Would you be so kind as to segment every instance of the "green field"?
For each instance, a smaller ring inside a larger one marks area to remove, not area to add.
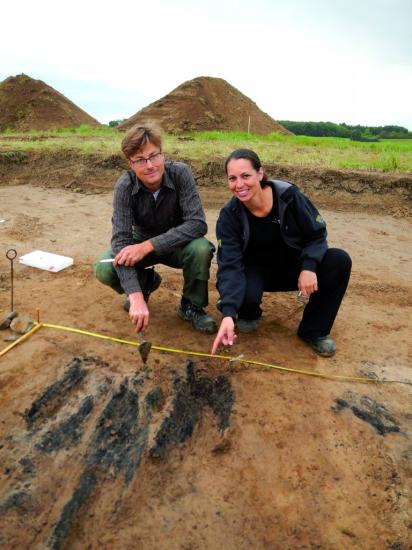
[[[412,172],[412,140],[406,139],[383,140],[376,143],[358,142],[343,138],[292,136],[287,136],[275,133],[265,136],[236,132],[216,132],[197,132],[181,135],[164,135],[164,149],[171,157],[204,162],[214,159],[224,159],[232,150],[242,147],[253,149],[258,153],[264,163],[273,164],[355,170],[363,170],[387,172]],[[7,131],[0,134],[0,154],[10,155],[16,152],[74,150],[84,154],[119,154],[122,134],[108,127],[93,129],[86,126],[80,128],[42,132],[16,133]]]

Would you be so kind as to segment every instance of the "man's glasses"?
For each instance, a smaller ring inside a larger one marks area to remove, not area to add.
[[[163,152],[159,152],[151,155],[147,158],[143,157],[138,158],[134,160],[130,159],[131,164],[136,165],[143,167],[144,166],[150,161],[150,163],[155,165],[159,163],[161,160],[163,156]]]

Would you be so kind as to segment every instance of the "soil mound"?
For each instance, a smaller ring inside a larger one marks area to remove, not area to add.
[[[250,117],[250,132],[258,134],[268,134],[274,132],[285,134],[292,134],[268,115],[259,109],[255,103],[223,79],[210,77],[199,77],[183,83],[167,95],[144,108],[118,126],[118,130],[126,130],[135,124],[154,119],[166,132],[204,130],[247,131]]]
[[[77,106],[63,95],[42,81],[33,79],[26,75],[22,74],[17,76],[12,76],[0,83],[0,132],[8,128],[19,131],[36,130],[43,130],[59,128],[76,127],[82,124],[96,126],[100,123]]]

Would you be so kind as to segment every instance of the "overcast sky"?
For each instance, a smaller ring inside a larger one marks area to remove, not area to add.
[[[381,125],[396,124],[412,129],[412,0],[174,0],[139,1],[73,0],[67,3],[45,0],[21,0],[3,4],[0,38],[0,80],[23,73],[46,82],[103,123],[129,117],[143,107],[165,95],[185,81],[200,76],[222,77],[241,91],[275,119],[345,122],[349,124]]]

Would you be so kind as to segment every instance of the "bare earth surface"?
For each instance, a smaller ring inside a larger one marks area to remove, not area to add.
[[[12,76],[0,82],[0,130],[13,129],[18,131],[41,130],[56,128],[76,127],[85,124],[92,126],[98,126],[99,122],[88,114],[59,92],[42,81],[34,79],[24,74]]]
[[[0,546],[6,548],[60,548],[277,549],[411,549],[412,545],[412,379],[411,335],[412,245],[410,218],[358,209],[355,195],[352,208],[322,208],[321,194],[315,199],[328,223],[330,245],[345,248],[353,258],[353,276],[333,332],[339,351],[332,359],[320,359],[294,335],[301,315],[295,292],[264,296],[264,315],[255,335],[240,335],[229,355],[317,373],[363,377],[367,383],[332,380],[228,361],[152,350],[145,370],[135,347],[44,327],[0,358]],[[0,186],[1,212],[0,307],[5,314],[10,310],[10,276],[5,251],[12,246],[20,255],[38,249],[74,257],[75,266],[55,274],[15,264],[15,310],[33,319],[36,306],[41,309],[41,320],[137,342],[122,304],[123,298],[95,281],[90,265],[99,252],[107,247],[110,237],[111,193],[89,194],[31,185]],[[176,316],[182,282],[180,272],[160,267],[163,283],[150,299],[151,325],[145,336],[156,346],[208,352],[213,338],[196,332]],[[217,213],[226,192],[201,187],[212,240]],[[210,286],[210,313],[217,318],[214,266]],[[405,383],[372,382],[372,380],[397,380]],[[1,331],[2,340],[13,332]]]
[[[126,130],[137,124],[141,124],[149,120],[158,122],[163,129],[168,132],[174,132],[178,130],[188,131],[205,130],[228,130],[249,131],[249,128],[253,133],[264,134],[275,132],[283,134],[292,134],[288,130],[264,112],[249,98],[223,79],[211,77],[198,77],[183,83],[166,95],[140,110],[118,126],[118,130]]]

